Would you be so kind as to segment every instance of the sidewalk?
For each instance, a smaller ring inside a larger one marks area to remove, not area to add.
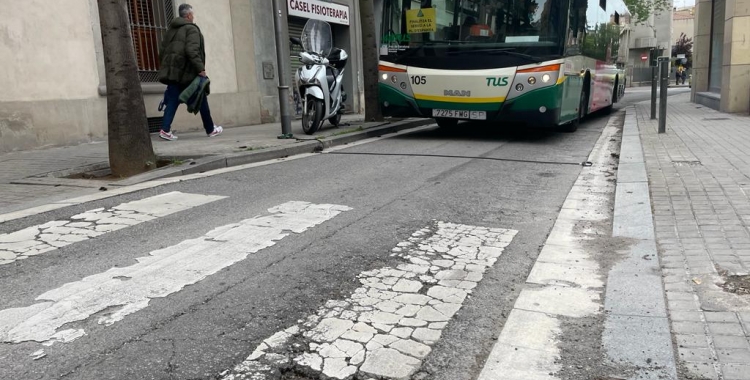
[[[226,128],[223,134],[209,139],[203,131],[182,133],[177,129],[178,140],[171,142],[160,139],[157,134],[152,134],[153,150],[161,157],[175,158],[175,165],[171,168],[163,168],[141,176],[120,181],[104,181],[64,178],[74,174],[106,170],[108,166],[107,141],[70,146],[15,152],[0,154],[0,215],[70,198],[99,192],[101,187],[120,184],[127,185],[170,175],[178,175],[188,170],[195,172],[250,162],[259,159],[271,159],[297,153],[294,148],[306,148],[311,152],[315,146],[320,144],[317,139],[334,139],[351,141],[367,137],[374,131],[385,128],[383,123],[365,123],[361,115],[344,115],[340,128],[335,128],[326,122],[321,130],[310,136],[303,132],[299,121],[293,121],[292,129],[295,139],[276,139],[281,132],[280,124],[276,123],[230,128]],[[188,164],[189,159],[198,161]],[[234,162],[228,163],[230,157]]]
[[[750,187],[750,117],[721,113],[690,102],[688,93],[669,97],[667,134],[657,135],[657,121],[650,119],[648,102],[635,105],[647,168],[656,236],[660,256],[672,333],[682,379],[723,379],[727,380],[750,379],[750,276]]]

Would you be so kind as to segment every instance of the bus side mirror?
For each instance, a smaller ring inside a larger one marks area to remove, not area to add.
[[[302,46],[301,40],[299,38],[295,37],[291,37],[290,40],[290,42],[294,45]]]

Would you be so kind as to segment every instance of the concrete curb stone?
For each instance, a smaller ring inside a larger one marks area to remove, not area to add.
[[[673,346],[660,269],[654,228],[649,186],[645,163],[635,110],[629,107],[626,112],[617,181],[612,237],[620,237],[632,240],[631,246],[623,251],[623,260],[613,266],[607,277],[605,308],[608,312],[603,337],[603,343],[611,359],[638,369],[636,375],[638,379],[677,379],[676,359]]]
[[[72,193],[67,197],[47,201],[8,211],[0,214],[0,223],[36,215],[70,206],[112,197],[123,194],[179,181],[182,176],[187,180],[194,179],[202,173],[219,169],[223,169],[310,153],[352,143],[357,141],[429,125],[435,122],[430,119],[406,119],[368,127],[362,130],[340,135],[311,139],[293,145],[279,146],[253,151],[199,157],[185,165],[168,166],[119,181],[107,182],[103,181],[87,186],[81,182],[86,180],[75,180],[55,177],[54,175],[70,175],[79,172],[81,168],[100,170],[104,167],[99,164],[51,172],[41,175],[31,176],[29,181],[17,180],[22,184],[30,186],[42,185],[55,186],[59,183],[74,181],[81,193]],[[97,187],[102,186],[110,188],[107,192],[92,193]]]
[[[184,165],[167,167],[139,175],[120,181],[110,183],[109,186],[128,186],[152,180],[199,173],[224,168],[254,163],[314,152],[318,149],[326,149],[347,144],[365,139],[393,133],[403,130],[428,125],[434,122],[430,119],[408,119],[403,121],[385,124],[346,134],[318,139],[301,140],[301,142],[292,146],[281,146],[255,151],[228,154],[220,156],[211,156],[199,158],[193,161],[187,167]]]

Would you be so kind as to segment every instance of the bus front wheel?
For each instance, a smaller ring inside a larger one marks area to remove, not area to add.
[[[438,118],[440,119],[435,119],[437,124],[440,128],[449,129],[455,128],[458,124],[458,120],[456,119],[450,119]]]

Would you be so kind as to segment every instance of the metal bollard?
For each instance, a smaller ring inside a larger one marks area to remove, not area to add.
[[[651,121],[657,118],[656,111],[657,113],[657,96],[658,76],[659,70],[658,72],[658,67],[654,65],[652,68],[652,75],[651,98]]]
[[[660,90],[659,113],[658,133],[662,134],[666,132],[667,106],[667,101],[669,82],[669,57],[660,57],[658,58],[660,73]]]

